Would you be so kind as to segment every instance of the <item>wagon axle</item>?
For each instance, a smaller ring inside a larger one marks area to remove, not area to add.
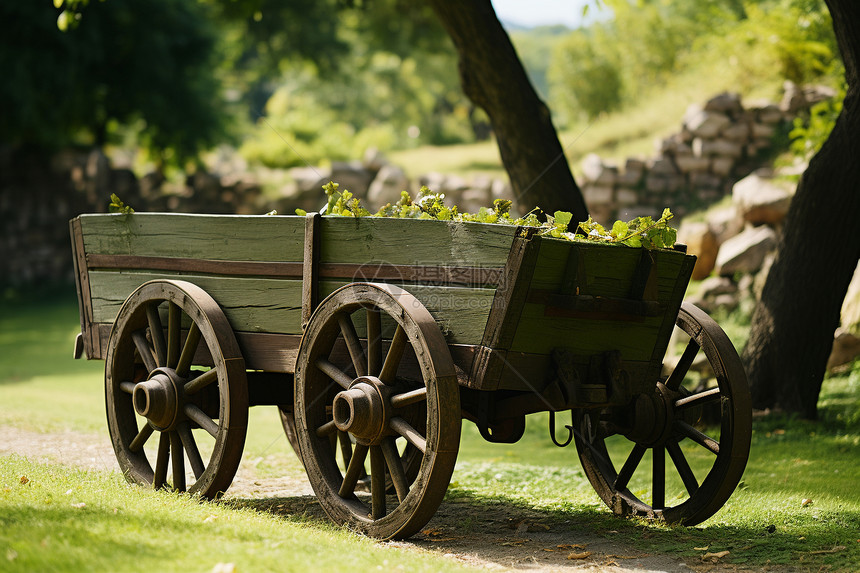
[[[390,410],[390,401],[391,389],[375,376],[363,376],[356,379],[349,389],[339,392],[334,398],[332,406],[333,420],[336,427],[342,432],[349,432],[355,437],[357,442],[367,445],[375,445],[380,443],[386,432],[391,415]]]

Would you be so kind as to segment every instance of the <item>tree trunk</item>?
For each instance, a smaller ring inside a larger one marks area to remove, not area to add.
[[[520,61],[489,0],[467,0],[456,2],[444,0],[428,0],[453,41],[460,57],[459,68],[463,90],[472,101],[487,112],[494,130],[503,163],[509,175],[518,204],[527,209],[537,206],[551,214],[556,210],[571,211],[578,222],[589,216],[584,201],[570,170],[547,107],[539,98],[530,82]]]
[[[771,408],[798,413],[803,417],[813,419],[817,416],[817,402],[835,330],[839,323],[841,306],[860,255],[860,233],[856,224],[860,217],[860,87],[858,72],[860,48],[860,4],[856,0],[826,0],[832,17],[839,47],[845,64],[848,87],[843,109],[829,137],[802,177],[789,211],[775,261],[764,286],[760,303],[754,312],[751,335],[743,356],[747,364],[754,408]]]

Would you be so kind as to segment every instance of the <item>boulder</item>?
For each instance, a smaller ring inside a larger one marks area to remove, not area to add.
[[[367,194],[368,204],[371,208],[377,209],[388,203],[395,203],[401,198],[401,191],[408,189],[409,181],[403,169],[394,165],[389,164],[381,167],[377,175],[370,184]]]
[[[739,93],[723,92],[713,97],[706,102],[703,110],[708,111],[732,114],[737,113],[742,111],[741,97]]]
[[[752,227],[733,237],[721,245],[716,261],[716,269],[718,274],[722,276],[731,276],[738,272],[745,273],[755,273],[761,268],[767,254],[776,247],[777,241],[776,231],[767,226]]]
[[[860,336],[860,263],[858,263],[854,275],[846,293],[841,310],[841,321],[842,327],[855,334]]]
[[[714,268],[718,251],[718,247],[716,237],[707,222],[690,222],[684,221],[678,231],[678,242],[686,244],[688,248],[688,253],[698,257],[692,275],[692,280],[701,280],[709,276]]]
[[[836,369],[840,366],[845,365],[853,361],[856,357],[860,356],[860,338],[844,329],[840,328],[836,330],[832,349],[825,368],[829,371]]]
[[[348,190],[356,196],[363,199],[368,195],[369,187],[374,178],[374,173],[365,168],[360,161],[355,161],[351,162],[333,162],[331,167],[332,175],[332,181],[339,183],[341,191]]]
[[[684,127],[696,137],[705,138],[713,138],[720,134],[722,130],[731,124],[731,119],[723,113],[708,111],[701,109],[689,108],[687,113],[684,117]]]
[[[616,166],[605,164],[601,158],[596,154],[592,153],[585,156],[582,162],[583,175],[586,180],[590,181],[602,186],[611,186],[615,184],[618,174],[618,170]]]
[[[793,194],[783,185],[778,184],[773,179],[754,173],[737,182],[732,189],[732,200],[742,218],[746,221],[755,225],[764,224],[776,225],[782,222],[788,211]]]

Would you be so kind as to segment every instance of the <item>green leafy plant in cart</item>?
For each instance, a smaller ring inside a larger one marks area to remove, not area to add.
[[[617,221],[608,229],[590,218],[586,221],[580,222],[570,231],[573,216],[570,212],[557,211],[541,220],[541,211],[538,207],[521,217],[513,217],[510,212],[512,200],[496,199],[491,207],[482,207],[475,213],[461,212],[457,206],[449,206],[444,203],[445,194],[433,192],[425,186],[420,189],[417,198],[413,199],[407,191],[402,191],[398,202],[386,204],[374,214],[361,206],[360,200],[347,190],[340,191],[338,183],[330,182],[323,186],[328,201],[320,213],[327,216],[407,218],[509,225],[538,228],[538,235],[573,241],[598,242],[623,245],[636,248],[659,249],[672,248],[677,238],[676,230],[667,224],[674,217],[670,209],[664,209],[660,218],[656,220],[649,216],[635,218],[629,221]],[[298,208],[295,213],[305,216],[307,212]]]

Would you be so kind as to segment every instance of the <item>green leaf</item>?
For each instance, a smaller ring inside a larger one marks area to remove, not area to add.
[[[617,220],[613,225],[611,232],[612,237],[617,240],[622,239],[627,236],[629,227],[627,223]]]
[[[109,213],[119,213],[128,215],[134,213],[134,210],[131,206],[125,205],[123,201],[115,194],[111,194],[111,202],[109,205]]]
[[[295,214],[299,216],[307,216],[307,212],[305,210],[298,208],[295,210]]]
[[[563,232],[566,231],[573,217],[572,213],[559,211],[554,212],[554,223],[555,227],[559,229]]]

